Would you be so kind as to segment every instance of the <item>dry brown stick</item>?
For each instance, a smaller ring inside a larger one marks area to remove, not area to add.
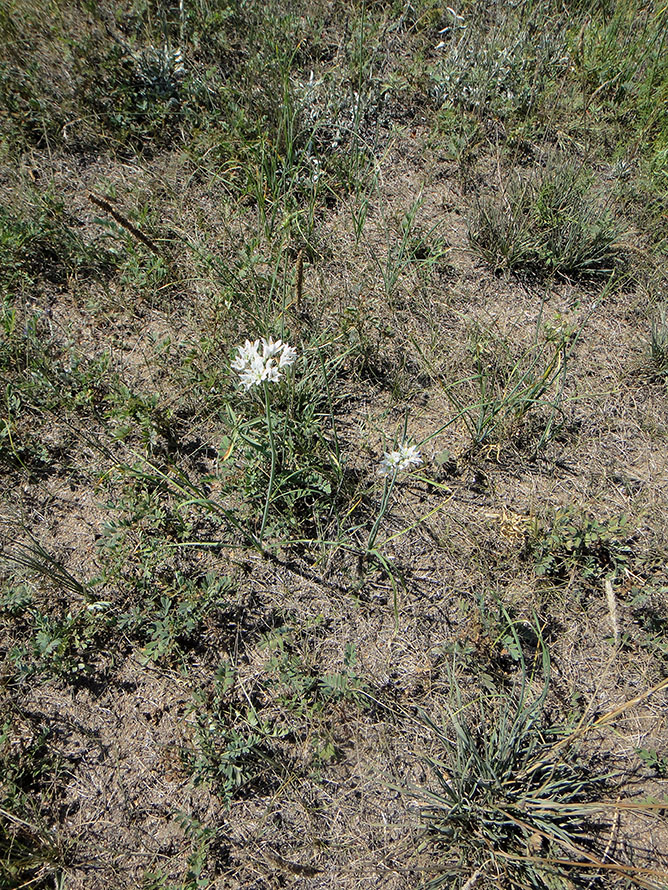
[[[605,586],[606,598],[609,612],[610,620],[613,630],[614,643],[617,647],[620,641],[620,637],[618,620],[616,599],[613,587],[610,578],[606,578],[604,586]]]
[[[274,866],[280,869],[295,875],[314,876],[320,873],[321,869],[309,865],[305,865],[287,860],[275,853],[266,846],[261,848],[261,852],[268,861]]]
[[[114,220],[148,248],[154,254],[162,257],[162,253],[155,244],[126,218],[113,207],[108,201],[93,194],[89,193],[88,197],[91,202],[112,216]]]
[[[461,890],[473,890],[477,883],[479,878],[483,872],[483,868],[478,868],[469,878],[463,886]]]

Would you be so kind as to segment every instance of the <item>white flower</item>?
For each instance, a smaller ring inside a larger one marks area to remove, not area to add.
[[[231,363],[231,368],[239,373],[241,386],[248,390],[265,382],[272,383],[278,382],[281,378],[281,370],[293,364],[297,356],[297,350],[279,340],[274,341],[271,337],[267,339],[257,340],[253,342],[246,340],[243,346],[236,346],[236,356]]]
[[[247,390],[256,385],[261,385],[266,378],[266,367],[259,355],[255,354],[249,360],[243,367],[236,367],[235,370],[239,371],[241,385]],[[239,359],[237,364],[241,364],[241,359]]]
[[[296,361],[297,355],[297,349],[286,344],[283,348],[279,361],[279,367],[281,368],[290,366]]]
[[[252,365],[253,358],[258,355],[259,339],[252,343],[246,339],[244,346],[236,346],[237,356],[231,364],[232,368],[240,372],[244,371]]]
[[[269,382],[278,382],[281,376],[279,372],[279,369],[271,359],[266,362],[265,367],[263,379]]]
[[[287,344],[285,344],[279,339],[275,341],[270,337],[268,340],[262,338],[262,356],[265,361],[269,360],[280,354],[284,349]]]
[[[409,445],[405,442],[400,445],[398,449],[390,452],[384,452],[378,472],[380,475],[387,476],[408,470],[413,466],[417,466],[421,464],[422,460],[417,446]]]

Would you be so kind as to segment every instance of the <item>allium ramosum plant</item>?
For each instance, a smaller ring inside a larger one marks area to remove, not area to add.
[[[372,553],[381,522],[387,510],[397,476],[410,470],[414,467],[422,464],[422,459],[417,446],[408,444],[405,440],[394,451],[385,452],[378,468],[378,474],[384,477],[384,485],[379,512],[370,533],[367,544],[367,553]]]
[[[262,387],[264,398],[265,412],[271,455],[270,473],[262,519],[259,534],[259,543],[261,547],[268,514],[276,467],[276,447],[272,423],[269,385],[279,382],[288,368],[293,365],[297,357],[297,350],[279,339],[275,341],[271,338],[252,341],[246,340],[243,346],[236,347],[236,356],[231,365],[232,369],[238,372],[241,385],[247,392],[256,387]]]

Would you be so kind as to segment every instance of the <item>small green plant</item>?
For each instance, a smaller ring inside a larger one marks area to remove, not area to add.
[[[120,616],[117,623],[121,629],[132,632],[139,641],[143,641],[140,657],[143,663],[153,662],[168,664],[176,662],[195,644],[204,621],[224,614],[230,606],[230,596],[233,588],[229,578],[225,576],[219,577],[212,573],[196,579],[184,577],[177,572],[170,585],[162,584],[168,589],[166,593],[144,603],[140,611],[131,612]]]
[[[422,460],[418,447],[410,444],[404,439],[397,448],[389,452],[385,452],[380,464],[378,472],[384,479],[380,505],[377,516],[369,534],[366,547],[366,554],[376,553],[374,547],[381,523],[388,509],[393,489],[398,475],[406,472],[421,464]]]
[[[221,825],[209,826],[183,812],[177,812],[175,817],[191,846],[191,852],[187,861],[187,868],[185,874],[178,884],[174,884],[161,870],[145,873],[139,890],[206,890],[213,885],[218,872],[218,861],[221,854],[225,855],[227,851],[224,841],[225,831]]]
[[[91,675],[94,662],[103,645],[107,621],[99,613],[99,604],[93,604],[92,585],[80,581],[36,540],[25,542],[0,540],[6,547],[2,555],[4,564],[10,569],[10,577],[0,589],[0,615],[22,626],[24,641],[11,649],[11,658],[15,670],[25,678],[43,675],[60,676],[71,682],[82,680]],[[69,595],[73,606],[66,612],[41,604],[38,591],[42,586],[61,595]],[[22,583],[18,577],[19,573],[29,579],[29,583]]]
[[[308,631],[315,629],[302,624],[292,627],[287,624],[265,635],[260,642],[270,655],[265,667],[267,674],[266,684],[272,695],[272,700],[292,715],[292,733],[308,742],[315,765],[334,760],[338,755],[338,747],[335,740],[336,710],[335,705],[342,702],[354,703],[361,710],[365,704],[364,692],[365,686],[357,671],[355,646],[350,643],[345,647],[342,666],[335,671],[324,671],[307,639]]]
[[[661,753],[653,749],[639,748],[636,753],[642,762],[658,777],[664,779],[668,778],[668,756]]]
[[[661,304],[657,309],[651,322],[650,339],[650,366],[654,377],[668,384],[668,319],[667,308],[665,304]]]
[[[627,516],[623,514],[605,521],[581,515],[574,507],[557,508],[551,523],[545,529],[536,524],[530,538],[529,546],[534,559],[536,575],[556,581],[566,581],[574,575],[585,582],[594,583],[604,577],[610,577],[629,565],[633,552],[630,540],[631,531]]]
[[[173,419],[168,411],[159,404],[159,397],[154,393],[144,395],[133,392],[125,384],[118,382],[106,396],[107,416],[113,426],[113,434],[116,439],[123,441],[128,439],[139,430],[139,436],[148,454],[152,454],[161,441],[168,449],[174,445],[176,437],[173,427]]]
[[[356,700],[363,685],[356,673],[356,650],[350,643],[345,649],[343,669],[335,672],[323,673],[313,661],[310,651],[303,652],[297,644],[300,635],[305,634],[302,626],[296,632],[287,626],[269,633],[263,638],[262,645],[271,654],[266,668],[283,702],[293,710],[323,709],[324,706],[345,698]]]
[[[66,210],[63,200],[49,192],[35,193],[31,207],[20,214],[5,208],[0,209],[0,294],[32,289],[37,283],[45,280],[55,285],[64,286],[70,276],[104,277],[112,272],[119,263],[119,254],[112,249],[98,244],[87,244],[80,232],[80,226],[75,218]]]
[[[272,496],[277,457],[277,449],[275,440],[269,389],[269,384],[279,382],[286,369],[293,365],[297,356],[297,350],[279,340],[263,339],[260,353],[260,341],[251,342],[247,340],[244,345],[237,347],[237,355],[231,366],[239,374],[241,384],[247,392],[257,386],[262,388],[264,398],[265,416],[270,452],[270,469],[265,501],[258,537],[258,545],[261,549]]]
[[[217,673],[212,697],[201,691],[194,696],[193,709],[195,714],[196,730],[193,746],[183,753],[196,783],[210,782],[228,807],[232,800],[249,792],[252,788],[271,787],[286,770],[286,765],[277,747],[277,742],[289,735],[289,729],[266,716],[250,702],[239,703],[234,698],[235,672],[226,661]]]

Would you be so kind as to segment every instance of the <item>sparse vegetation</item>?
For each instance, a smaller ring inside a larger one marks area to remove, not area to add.
[[[75,890],[261,888],[443,887],[449,890],[668,887],[665,781],[668,740],[664,710],[668,602],[665,458],[668,339],[666,316],[668,7],[638,0],[434,3],[173,0],[9,0],[0,12],[0,887]]]

